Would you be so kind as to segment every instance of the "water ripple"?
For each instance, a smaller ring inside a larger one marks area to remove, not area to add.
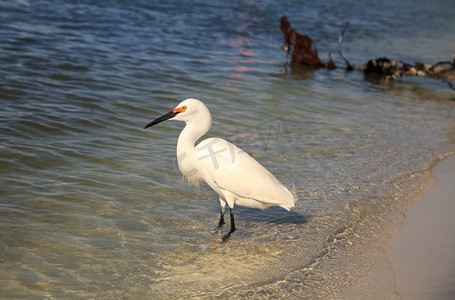
[[[294,289],[312,298],[319,297],[317,285],[322,282],[331,287],[336,281],[322,270],[322,278],[308,271],[312,262],[320,262],[350,242],[349,232],[382,218],[403,198],[395,186],[422,175],[434,160],[453,150],[453,122],[455,114],[453,95],[442,92],[439,83],[425,81],[422,88],[412,82],[400,81],[390,88],[365,81],[359,72],[290,69],[284,66],[285,56],[276,44],[282,39],[278,26],[280,15],[287,14],[300,32],[311,33],[323,57],[327,48],[323,41],[335,41],[346,16],[353,15],[344,50],[360,60],[383,54],[409,53],[411,48],[430,60],[438,60],[429,44],[452,49],[444,37],[454,19],[445,12],[432,18],[438,10],[424,1],[419,5],[399,3],[411,15],[404,17],[382,5],[349,1],[342,6],[320,2],[306,4],[304,11],[299,1],[180,2],[174,1],[99,2],[95,1],[0,1],[0,145],[0,282],[0,293],[6,298],[117,298],[133,295],[142,298],[269,296],[285,291],[289,297],[295,296]],[[164,114],[187,96],[203,99],[213,114],[214,125],[208,135],[224,137],[243,148],[273,172],[286,185],[295,187],[300,200],[292,213],[274,207],[265,211],[236,207],[238,231],[229,243],[219,246],[210,232],[216,224],[220,207],[215,194],[208,187],[194,188],[179,173],[174,150],[183,123],[167,122],[145,131],[141,128],[151,120]],[[410,185],[409,191],[418,190],[421,185]],[[418,41],[422,33],[428,46]],[[402,41],[390,44],[384,38]],[[437,55],[452,56],[449,50]],[[332,257],[328,265],[338,263]]]

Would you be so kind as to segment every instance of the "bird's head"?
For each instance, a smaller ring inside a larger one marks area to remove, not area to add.
[[[180,103],[172,110],[166,114],[152,121],[142,128],[145,129],[169,119],[183,121],[187,123],[191,121],[197,121],[201,122],[205,120],[211,124],[211,117],[210,113],[208,109],[202,101],[190,98],[185,100]]]

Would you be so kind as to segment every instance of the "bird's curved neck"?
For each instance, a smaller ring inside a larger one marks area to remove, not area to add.
[[[177,159],[179,168],[183,175],[189,179],[193,184],[198,185],[201,179],[200,170],[200,161],[198,160],[197,153],[195,146],[196,141],[207,132],[210,127],[210,123],[203,126],[200,124],[191,123],[187,123],[185,127],[182,131],[179,137],[177,145]]]
[[[180,134],[177,145],[177,156],[185,155],[186,156],[191,154],[195,156],[195,145],[196,141],[206,133],[209,129],[211,125],[210,123],[206,124],[200,124],[192,123],[188,122]]]

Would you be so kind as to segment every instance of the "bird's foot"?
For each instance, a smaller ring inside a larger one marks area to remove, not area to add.
[[[220,230],[221,228],[222,230],[223,225],[220,225],[218,226],[212,230],[212,233],[215,234],[219,232]]]
[[[231,235],[231,234],[235,232],[236,230],[235,228],[231,228],[231,230],[226,234],[222,237],[221,242],[221,243],[225,243]]]
[[[218,233],[222,228],[225,223],[224,220],[220,220],[219,224],[218,225],[212,232],[214,234]]]
[[[231,234],[235,232],[236,230],[234,219],[234,214],[232,209],[230,209],[230,213],[231,225],[230,231],[222,237],[222,238],[215,241],[216,243],[220,243],[221,244],[227,241]],[[224,220],[224,208],[221,212],[219,223],[219,225],[215,228],[213,232],[216,233],[222,228],[225,223]]]

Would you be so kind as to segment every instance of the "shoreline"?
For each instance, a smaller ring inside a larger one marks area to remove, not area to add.
[[[420,299],[455,299],[455,221],[455,155],[449,155],[441,160],[424,172],[418,181],[405,188],[412,188],[405,193],[410,193],[408,199],[418,199],[405,206],[406,202],[398,205],[404,208],[395,214],[391,211],[389,217],[384,218],[382,224],[365,234],[359,233],[365,238],[358,238],[352,252],[346,259],[354,258],[355,269],[350,269],[345,274],[353,274],[350,281],[339,289],[336,299],[391,299],[395,300]],[[413,187],[416,183],[427,192],[421,193]]]
[[[405,213],[406,224],[400,231],[391,236],[387,244],[387,250],[389,261],[394,277],[396,294],[403,299],[453,299],[455,295],[455,224],[454,220],[455,214],[455,155],[451,155],[437,163],[431,172],[439,179],[432,189],[425,193],[423,198],[417,201],[409,207]]]

